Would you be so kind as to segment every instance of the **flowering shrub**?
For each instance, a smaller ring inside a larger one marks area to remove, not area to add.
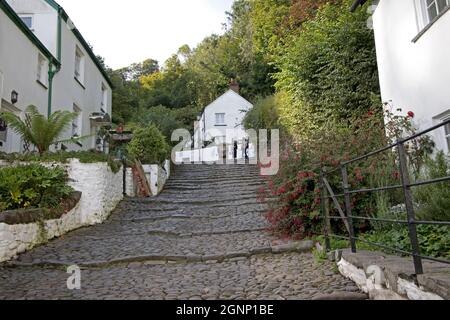
[[[363,155],[415,133],[412,122],[414,115],[411,111],[406,115],[394,114],[387,107],[385,110],[375,109],[341,126],[328,126],[318,129],[310,138],[295,142],[287,141],[281,146],[280,170],[277,176],[265,178],[267,183],[266,187],[259,190],[259,200],[268,202],[270,209],[266,215],[276,234],[298,238],[304,238],[321,232],[322,223],[320,207],[321,203],[319,176],[321,168],[334,168],[344,161]],[[348,177],[351,188],[356,189],[386,186],[401,183],[396,151],[387,151],[368,159],[348,166]],[[364,217],[374,217],[387,214],[391,205],[401,203],[403,199],[400,191],[391,191],[387,193],[364,193],[352,195],[351,202],[352,214]],[[423,137],[412,141],[405,145],[409,161],[414,172],[420,169],[426,156],[434,148],[430,137]],[[342,180],[339,171],[326,176],[336,195],[342,193]],[[357,233],[371,230],[374,226],[363,220],[355,220],[354,225]],[[340,221],[332,221],[333,232],[345,232],[344,224]],[[335,216],[339,214],[335,206],[330,205],[330,215]],[[344,208],[343,198],[339,198],[340,206]]]

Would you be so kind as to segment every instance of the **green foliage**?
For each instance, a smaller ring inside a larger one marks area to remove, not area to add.
[[[130,155],[138,159],[144,164],[160,164],[166,159],[167,159],[170,153],[170,147],[166,141],[165,137],[158,128],[154,125],[148,125],[148,126],[136,129],[134,132],[134,136],[132,140],[128,146],[128,151]]]
[[[347,120],[353,116],[367,112],[373,105],[372,98],[379,94],[377,66],[373,33],[365,24],[368,18],[367,11],[363,9],[351,14],[348,9],[352,1],[346,0],[340,5],[327,4],[319,9],[316,16],[303,24],[301,32],[291,35],[290,42],[277,62],[280,71],[276,75],[278,89],[285,91],[290,95],[294,108],[301,108],[300,116],[319,124],[330,121],[338,121]],[[298,122],[304,125],[303,121]]]
[[[47,152],[41,155],[33,154],[29,153],[25,154],[14,153],[10,154],[0,153],[0,159],[12,162],[16,161],[27,162],[48,162],[67,163],[69,159],[78,159],[82,163],[94,163],[107,162],[113,172],[116,173],[118,172],[121,166],[120,162],[114,160],[113,156],[102,153],[93,151],[73,151],[69,152],[63,151],[56,152]]]
[[[246,115],[243,122],[246,129],[254,129],[258,131],[260,129],[275,129],[279,128],[278,119],[278,112],[277,108],[278,100],[278,96],[270,96],[265,98],[261,98],[256,102],[254,106]]]
[[[438,183],[417,187],[414,190],[414,199],[418,204],[417,217],[422,220],[435,221],[450,221],[450,184],[449,180],[444,182]],[[450,176],[450,163],[442,151],[437,154],[435,159],[430,158],[426,161],[424,169],[419,180],[423,181],[441,178]]]
[[[450,258],[450,229],[446,226],[422,225],[418,225],[417,230],[421,254],[426,256],[437,257],[448,259]],[[407,228],[404,227],[400,230],[396,230],[374,231],[363,236],[364,239],[371,242],[381,244],[405,251],[411,251],[410,241]],[[381,250],[380,248],[375,246],[372,250]],[[388,249],[383,250],[391,253]]]
[[[7,210],[25,208],[54,208],[59,206],[62,200],[72,193],[73,189],[66,184],[67,178],[66,172],[61,167],[47,168],[37,164],[30,165],[4,168],[0,169],[0,210]]]
[[[183,128],[192,131],[194,122],[196,119],[198,113],[194,108],[188,107],[176,109],[169,108],[162,106],[159,106],[146,109],[141,109],[132,119],[133,126],[137,128],[151,124],[157,127],[165,137],[168,143],[172,145],[171,137],[174,130]]]
[[[48,119],[43,115],[39,113],[36,107],[31,105],[26,110],[30,120],[30,125],[28,125],[18,116],[13,113],[7,112],[2,113],[1,116],[14,131],[21,136],[23,140],[32,144],[37,148],[40,154],[48,151],[50,146],[62,142],[72,142],[76,139],[71,139],[64,141],[59,141],[60,137],[76,116],[78,114],[65,111],[58,111],[53,113]]]

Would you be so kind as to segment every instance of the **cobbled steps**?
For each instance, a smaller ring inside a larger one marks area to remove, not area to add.
[[[274,299],[326,299],[330,297],[358,297],[359,291],[352,282],[334,272],[330,263],[317,264],[309,251],[313,246],[312,241],[280,241],[270,234],[264,214],[268,206],[257,202],[257,192],[264,182],[256,165],[182,165],[177,167],[159,197],[144,199],[128,198],[121,202],[108,220],[103,224],[77,230],[19,256],[17,260],[0,265],[0,299]],[[75,264],[82,268],[82,290],[69,291],[66,286],[67,274],[64,267]]]

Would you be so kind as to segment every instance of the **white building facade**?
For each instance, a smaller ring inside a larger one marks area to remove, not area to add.
[[[243,125],[243,121],[247,112],[254,106],[248,101],[238,94],[238,88],[230,89],[212,103],[205,107],[194,126],[194,149],[201,149],[207,146],[207,143],[213,143],[216,145],[224,145],[228,146],[227,151],[228,157],[232,156],[234,146],[237,145],[239,156],[243,154],[247,142],[248,136]]]
[[[41,113],[47,115],[59,110],[64,110],[78,113],[78,117],[62,138],[90,136],[79,145],[71,144],[66,146],[71,150],[102,149],[104,145],[96,135],[102,126],[109,122],[112,111],[112,84],[102,66],[83,37],[75,27],[62,7],[52,0],[0,0],[2,7],[0,47],[0,75],[3,74],[3,88],[2,98],[8,102],[10,108],[2,107],[3,111],[11,109],[10,92],[14,91],[18,93],[19,99],[14,105],[14,111],[22,115],[28,105],[34,104]],[[12,133],[8,132],[8,138],[2,151],[7,152],[20,152],[24,150],[23,146]],[[11,43],[17,43],[16,49],[11,48]],[[25,47],[34,47],[34,50],[24,50]],[[13,9],[15,16],[10,13]]]
[[[395,109],[401,108],[404,112],[413,111],[415,115],[414,122],[419,129],[423,130],[438,124],[450,118],[450,0],[382,0],[374,2],[376,8],[373,14],[373,24],[375,36],[380,83],[383,102],[391,102]],[[430,133],[438,148],[446,152],[450,152],[450,124]],[[355,2],[355,6],[365,2],[361,0]]]

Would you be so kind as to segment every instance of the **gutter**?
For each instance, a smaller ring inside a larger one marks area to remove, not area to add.
[[[53,82],[54,76],[61,70],[62,40],[61,42],[62,32],[62,21],[61,23],[62,15],[62,8],[60,7],[58,8],[57,35],[57,57],[58,63],[54,64],[50,59],[49,64],[49,69],[48,73],[49,81],[48,100],[48,104],[47,117],[50,118],[52,111],[53,86]],[[56,65],[56,69],[52,68]]]

